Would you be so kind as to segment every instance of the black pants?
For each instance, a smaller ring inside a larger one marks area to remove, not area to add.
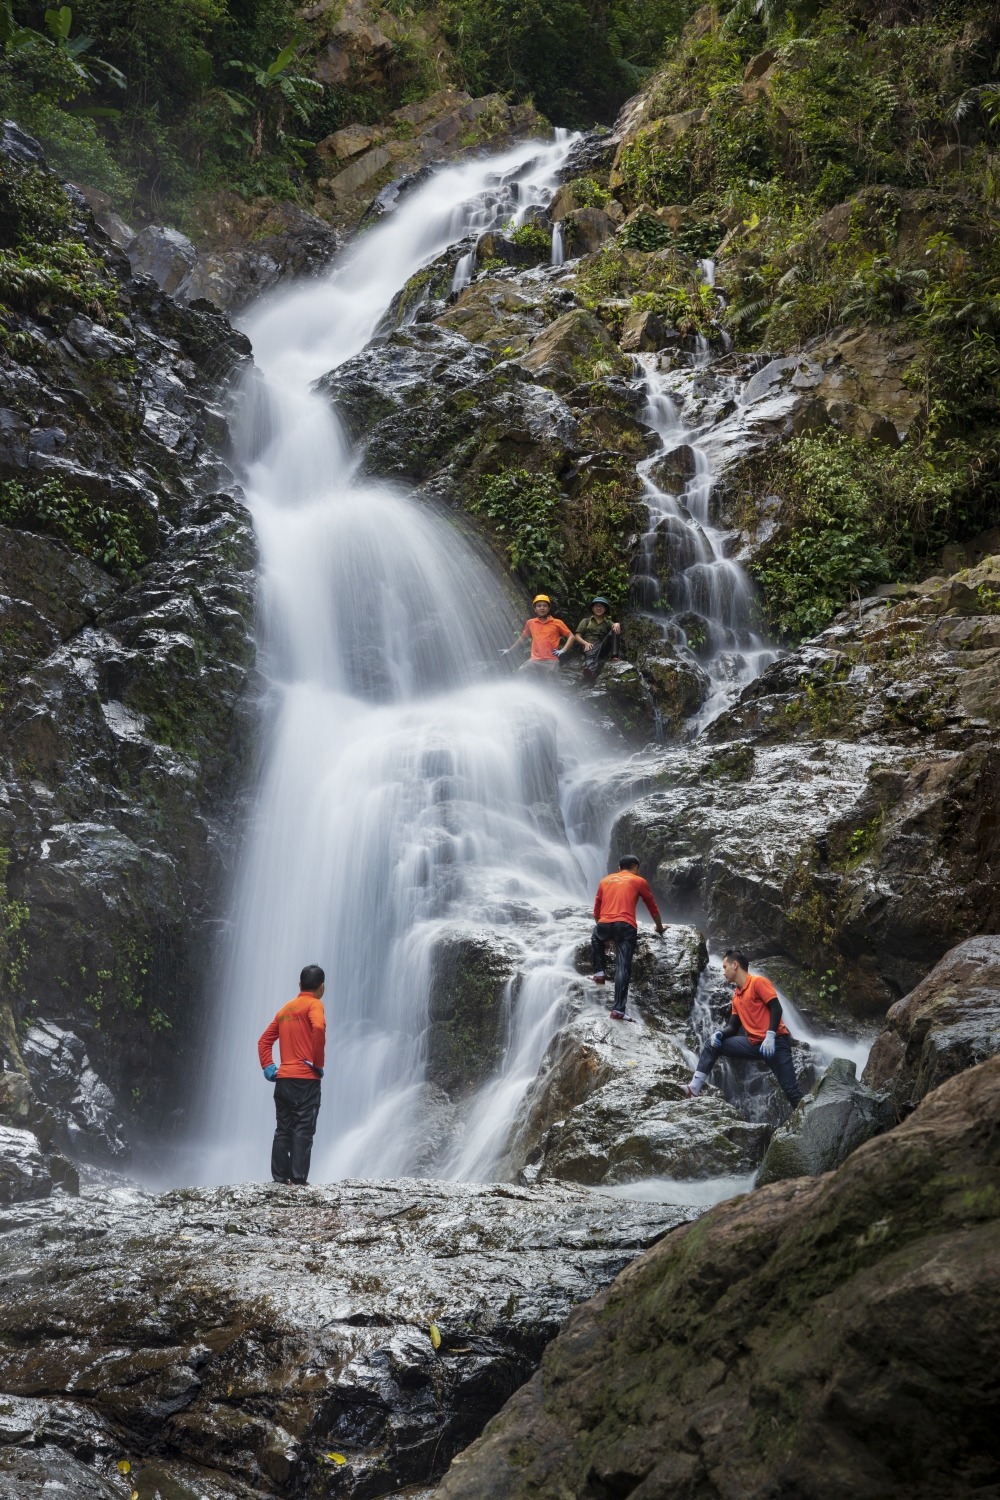
[[[759,1044],[753,1043],[745,1034],[726,1037],[718,1048],[707,1042],[698,1059],[697,1070],[707,1075],[717,1060],[722,1056],[732,1060],[756,1060],[769,1067],[790,1102],[795,1106],[802,1097],[802,1091],[798,1083],[792,1056],[791,1041],[787,1036],[777,1036],[775,1040],[775,1052],[769,1059],[760,1055]]]
[[[596,680],[604,660],[610,656],[616,644],[616,638],[614,632],[610,631],[597,646],[595,650],[585,653],[582,675],[585,682],[592,683]]]
[[[599,973],[605,970],[604,943],[612,939],[616,946],[614,1010],[624,1012],[626,1008],[632,962],[638,935],[637,929],[625,922],[598,923],[593,930],[591,941],[594,972]]]
[[[321,1099],[321,1085],[319,1079],[280,1078],[275,1082],[274,1097],[276,1112],[276,1127],[272,1149],[271,1165],[272,1179],[277,1182],[305,1183],[308,1179],[312,1145]]]

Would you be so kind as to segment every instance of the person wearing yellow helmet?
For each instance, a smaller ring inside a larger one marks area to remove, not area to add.
[[[535,618],[527,620],[522,633],[511,647],[500,654],[505,655],[514,650],[524,641],[531,641],[531,651],[528,661],[522,664],[520,670],[538,672],[548,675],[558,670],[559,663],[557,652],[562,641],[572,636],[571,630],[559,619],[552,617],[550,597],[540,593],[533,601]]]

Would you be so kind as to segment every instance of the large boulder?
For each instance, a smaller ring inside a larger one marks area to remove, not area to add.
[[[896,1120],[890,1102],[857,1080],[855,1062],[836,1057],[810,1094],[803,1099],[786,1122],[775,1131],[756,1178],[756,1186],[792,1177],[813,1176],[833,1170],[864,1142],[892,1127]]]
[[[996,1181],[1000,1160],[1000,1056],[952,1079],[930,1095],[904,1125],[861,1147],[832,1175],[778,1182],[715,1207],[696,1224],[674,1231],[625,1271],[610,1290],[574,1312],[534,1376],[450,1469],[438,1491],[439,1500],[583,1500],[596,1495],[678,1500],[730,1494],[748,1500],[784,1495],[800,1500],[941,1500],[989,1493],[1000,1463],[996,1410],[1000,1397],[1000,1351],[996,1315],[1000,1285]]]
[[[625,1202],[578,1188],[400,1181],[297,1189],[262,1184],[150,1196],[130,1187],[22,1204],[0,1224],[3,1277],[0,1289],[0,1498],[49,1500],[52,1494],[124,1500],[135,1490],[145,1500],[247,1500],[258,1494],[337,1493],[344,1500],[376,1500],[411,1485],[428,1486],[530,1373],[573,1305],[607,1286],[630,1259],[697,1210],[673,1204]],[[132,1464],[125,1482],[114,1465]]]
[[[30,1028],[22,1044],[22,1053],[39,1098],[53,1110],[57,1124],[57,1138],[74,1156],[107,1164],[126,1165],[131,1157],[131,1145],[127,1128],[113,1094],[93,1069],[84,1043],[78,1036],[52,1022],[41,1021]]]
[[[496,1072],[503,1058],[509,1034],[518,951],[514,944],[502,940],[489,930],[473,931],[450,929],[440,933],[434,947],[426,1043],[426,1078],[451,1094],[478,1087]]]
[[[899,1115],[909,1113],[925,1095],[952,1076],[1000,1052],[1000,936],[988,935],[971,938],[955,946],[909,994],[891,1006],[864,1071],[864,1082],[874,1089],[887,1090]]]
[[[561,315],[533,340],[527,353],[520,358],[520,364],[531,372],[539,382],[561,392],[566,392],[594,378],[596,365],[603,373],[630,376],[632,363],[626,359],[603,323],[593,314],[580,307]]]
[[[0,1125],[0,1203],[9,1204],[45,1198],[51,1194],[53,1183],[38,1139],[32,1131]]]

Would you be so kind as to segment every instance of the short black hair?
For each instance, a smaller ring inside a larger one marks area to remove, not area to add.
[[[640,862],[638,858],[631,854],[626,854],[619,859],[619,870],[631,867],[635,867],[639,866]]]
[[[749,960],[747,955],[744,950],[738,949],[727,949],[724,955],[724,959],[733,959],[739,967],[745,971],[749,969]]]
[[[299,982],[301,992],[318,990],[325,982],[325,972],[319,965],[312,964],[304,967],[301,972]]]

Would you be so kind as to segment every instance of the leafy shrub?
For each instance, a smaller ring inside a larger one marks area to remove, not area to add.
[[[672,238],[670,228],[652,215],[640,215],[622,228],[617,237],[622,246],[648,253],[666,247]]]
[[[80,489],[64,487],[58,480],[48,480],[33,488],[16,481],[3,479],[0,483],[0,522],[11,527],[42,532],[62,540],[113,574],[132,573],[147,560],[133,517],[91,499]]]
[[[48,311],[50,302],[84,311],[105,324],[113,318],[118,307],[117,284],[109,277],[102,263],[93,257],[83,244],[71,238],[73,221],[69,202],[57,179],[35,168],[0,158],[0,305],[20,311]]]
[[[505,228],[503,232],[512,243],[535,254],[542,260],[549,260],[551,253],[551,233],[534,224],[528,223],[512,229]]]
[[[852,586],[864,594],[883,581],[916,573],[928,555],[950,538],[979,528],[989,517],[990,498],[981,486],[971,450],[957,442],[934,445],[933,434],[895,449],[829,432],[817,436],[797,438],[755,462],[749,471],[754,492],[774,492],[784,497],[780,526],[771,542],[760,552],[750,568],[762,587],[768,621],[782,636],[795,641],[822,629],[836,612],[850,602]]]
[[[481,492],[469,504],[470,511],[488,518],[513,572],[517,572],[529,589],[547,588],[557,590],[563,586],[563,560],[564,546],[559,536],[562,496],[554,480],[548,475],[532,474],[525,470],[509,469],[490,478]]]

